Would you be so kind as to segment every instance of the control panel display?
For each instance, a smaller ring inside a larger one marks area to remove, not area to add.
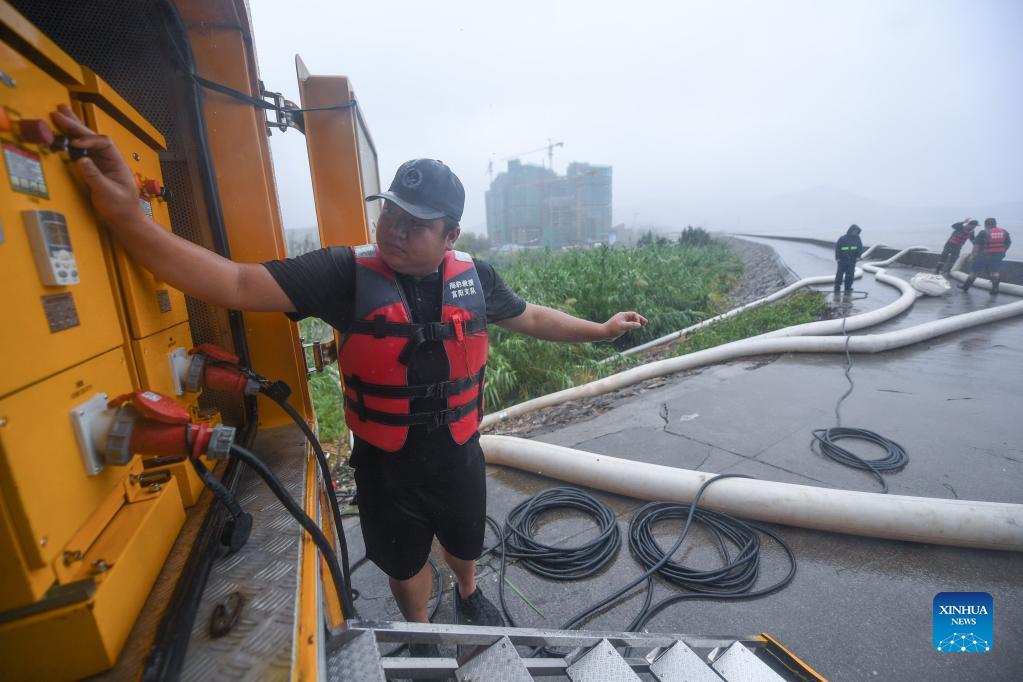
[[[65,217],[61,214],[53,211],[33,210],[25,210],[22,214],[41,281],[46,286],[65,286],[80,283],[78,269]]]

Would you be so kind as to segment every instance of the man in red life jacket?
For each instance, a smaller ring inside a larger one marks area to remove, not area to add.
[[[964,291],[970,288],[979,274],[987,274],[991,282],[991,294],[998,294],[1000,279],[1000,270],[1006,253],[1011,244],[1011,238],[1007,231],[997,226],[997,221],[993,218],[985,218],[984,228],[974,239],[974,258],[970,275],[961,287]]]
[[[481,555],[485,524],[486,493],[483,455],[478,442],[489,323],[545,340],[564,342],[610,341],[648,322],[636,312],[619,312],[604,323],[586,321],[546,307],[528,304],[511,291],[490,265],[455,250],[465,193],[458,179],[444,163],[422,158],[401,165],[388,191],[366,199],[385,201],[377,226],[377,243],[354,248],[329,247],[295,258],[259,264],[236,263],[162,229],[140,210],[134,176],[110,140],[92,133],[64,106],[52,116],[76,146],[90,155],[76,162],[96,209],[132,258],[162,280],[194,297],[232,310],[285,312],[294,320],[315,315],[342,331],[341,369],[345,377],[346,421],[356,437],[351,463],[355,466],[361,524],[369,558],[387,574],[396,602],[407,621],[426,622],[432,580],[427,560],[434,536],[457,581],[457,615],[463,624],[500,625],[502,616],[475,585],[475,560]]]
[[[952,267],[958,258],[964,245],[968,241],[972,243],[975,239],[974,230],[979,224],[977,220],[968,218],[961,222],[953,223],[952,228],[953,232],[946,242],[938,262],[935,273],[950,272]]]

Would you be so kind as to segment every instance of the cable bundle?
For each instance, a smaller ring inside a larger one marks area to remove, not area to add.
[[[655,524],[665,520],[686,519],[689,515],[691,505],[665,502],[651,502],[636,512],[629,527],[629,547],[634,557],[647,569],[660,564],[657,573],[674,584],[692,591],[713,594],[729,594],[750,589],[757,579],[760,541],[755,529],[743,521],[718,512],[697,508],[693,520],[703,524],[711,530],[725,562],[722,567],[704,571],[692,569],[668,559],[663,562],[666,554],[654,538],[652,530]],[[727,542],[739,549],[732,559]]]
[[[589,577],[613,559],[621,545],[621,536],[614,513],[605,505],[583,490],[567,487],[559,487],[546,490],[519,504],[508,515],[503,532],[504,556],[522,560],[523,565],[536,574],[555,580],[575,580]],[[556,547],[537,542],[534,533],[539,517],[556,509],[574,509],[591,517],[597,524],[599,532],[595,539],[574,547]]]

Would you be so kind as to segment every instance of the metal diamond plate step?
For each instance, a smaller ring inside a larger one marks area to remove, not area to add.
[[[566,673],[573,682],[639,682],[640,679],[625,660],[606,639],[602,639],[599,643],[577,661],[567,668]]]
[[[533,678],[528,671],[524,663],[519,657],[514,646],[509,638],[505,636],[491,646],[459,668],[455,673],[457,679],[461,682],[532,682]]]
[[[659,682],[722,682],[722,678],[704,662],[702,658],[682,642],[678,641],[651,664],[650,671]]]
[[[722,654],[715,661],[711,666],[728,682],[784,682],[784,678],[780,676],[739,642],[735,642]]]
[[[221,556],[214,561],[194,623],[181,674],[183,682],[241,679],[284,681],[291,679],[294,620],[297,585],[300,528],[259,477],[245,468],[241,473],[236,496],[243,508],[253,515],[253,530],[248,542],[238,553],[230,554],[220,547]],[[259,432],[254,450],[275,473],[291,496],[301,501],[304,488],[304,469],[305,439],[297,427],[283,426]],[[221,637],[210,636],[210,617],[216,605],[235,591],[243,597],[240,619],[229,633]]]
[[[385,682],[385,676],[382,665],[382,661],[373,631],[362,631],[327,658],[327,679],[331,682]]]

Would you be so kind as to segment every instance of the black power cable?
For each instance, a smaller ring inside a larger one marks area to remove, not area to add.
[[[846,466],[871,472],[881,484],[883,493],[888,493],[888,487],[881,473],[898,471],[905,467],[909,460],[908,452],[899,443],[866,429],[841,426],[840,408],[845,399],[853,392],[855,385],[850,375],[852,360],[849,350],[851,339],[846,330],[847,311],[843,309],[842,322],[842,333],[845,337],[844,349],[846,360],[844,374],[849,386],[837,402],[835,408],[836,426],[829,428],[813,430],[812,434],[822,454]],[[878,459],[868,460],[839,445],[839,440],[860,440],[877,445],[885,451],[885,456]]]
[[[237,458],[247,465],[262,479],[285,508],[311,536],[327,563],[338,595],[346,594],[344,577],[335,552],[330,542],[318,526],[295,501],[273,473],[254,453],[239,445],[232,445],[230,449],[231,455]]]
[[[781,538],[763,527],[717,512],[697,508],[706,487],[719,480],[730,477],[749,478],[738,474],[723,474],[708,480],[698,489],[692,504],[657,502],[647,504],[634,514],[629,530],[629,544],[633,554],[646,569],[644,573],[609,595],[571,617],[560,629],[571,629],[617,600],[639,584],[646,582],[646,594],[642,608],[627,627],[627,631],[636,631],[667,606],[686,599],[751,599],[776,592],[789,584],[796,574],[796,560],[791,550]],[[542,576],[558,580],[579,580],[593,575],[614,558],[621,544],[613,512],[586,492],[572,488],[555,488],[541,493],[516,506],[509,514],[498,544],[483,551],[484,556],[494,551],[500,552],[499,593],[502,612],[510,625],[516,626],[505,601],[504,588],[508,557],[522,558],[525,568]],[[600,530],[596,539],[575,547],[561,548],[534,541],[534,531],[540,515],[562,508],[581,511],[595,520]],[[686,539],[694,520],[711,529],[724,560],[723,567],[705,571],[693,570],[671,560]],[[757,590],[752,589],[759,574],[760,544],[758,533],[764,533],[780,545],[788,558],[790,567],[786,575],[773,585]],[[665,552],[653,538],[652,527],[659,521],[685,518],[685,523],[675,544]],[[653,605],[654,574],[690,591],[686,594],[675,595]],[[737,549],[733,558],[729,543]]]
[[[629,531],[629,545],[634,556],[648,569],[658,565],[657,573],[673,584],[688,589],[691,593],[671,596],[651,607],[649,593],[644,607],[626,629],[637,632],[654,616],[669,605],[685,600],[702,599],[751,599],[774,593],[791,583],[796,573],[796,560],[791,550],[781,538],[764,527],[717,512],[682,503],[654,502],[646,505],[633,516]],[[652,528],[658,521],[686,518],[683,530],[683,539],[694,521],[704,524],[713,534],[724,562],[721,567],[708,570],[695,570],[670,560],[675,551],[664,552],[653,536]],[[758,533],[762,533],[773,539],[787,555],[790,567],[786,575],[773,585],[757,590],[752,589],[760,572],[760,539]],[[729,543],[738,550],[734,559],[728,549]],[[648,591],[652,586],[652,575],[648,580]]]
[[[546,490],[522,502],[509,512],[498,545],[487,549],[486,554],[499,547],[501,562],[499,581],[499,597],[502,610],[509,625],[516,628],[516,624],[507,607],[505,595],[505,576],[508,558],[519,558],[530,571],[547,578],[557,580],[579,580],[593,575],[614,558],[621,545],[621,536],[614,513],[605,505],[585,491],[569,487],[559,487]],[[594,519],[600,529],[597,537],[578,546],[565,548],[548,545],[536,541],[534,534],[539,517],[554,510],[564,508],[580,511]]]
[[[339,594],[346,618],[355,617],[354,597],[351,586],[351,571],[346,538],[342,522],[342,518],[328,460],[320,442],[305,420],[286,400],[291,391],[284,382],[278,381],[268,385],[261,385],[260,393],[268,397],[284,410],[300,429],[313,448],[326,489],[328,502],[339,543],[341,566],[344,578],[344,590]]]

